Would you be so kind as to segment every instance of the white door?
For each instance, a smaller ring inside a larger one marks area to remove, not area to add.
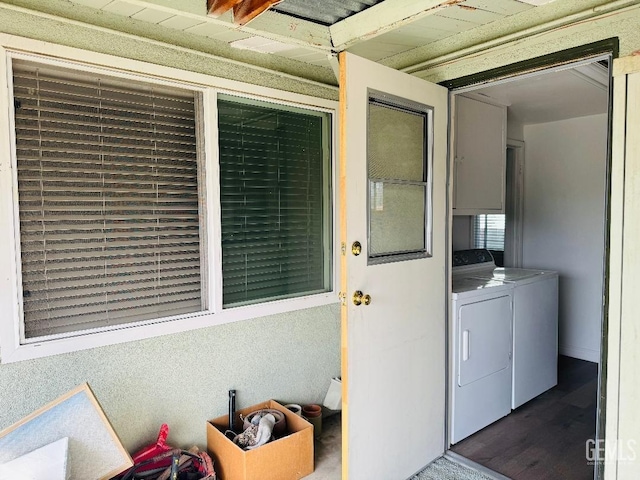
[[[445,447],[445,371],[446,241],[446,170],[448,109],[446,89],[347,53],[340,54],[341,135],[341,221],[343,249],[342,291],[345,295],[342,310],[343,440],[343,477],[352,480],[404,480],[442,454]]]

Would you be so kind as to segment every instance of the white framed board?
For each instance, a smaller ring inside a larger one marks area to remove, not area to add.
[[[63,438],[68,438],[68,455],[67,464],[69,480],[107,480],[133,465],[132,459],[121,443],[89,386],[85,383],[31,414],[15,424],[0,432],[0,466]]]

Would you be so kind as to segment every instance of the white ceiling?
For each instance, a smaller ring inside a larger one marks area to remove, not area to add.
[[[548,73],[543,73],[498,84],[473,91],[474,94],[486,96],[508,107],[510,117],[524,124],[543,123],[577,117],[606,113],[608,108],[608,70],[597,62],[584,66]]]

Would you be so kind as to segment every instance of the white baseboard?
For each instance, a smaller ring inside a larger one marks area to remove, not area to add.
[[[599,363],[600,359],[600,354],[599,350],[588,349],[586,348],[569,345],[559,345],[559,354],[592,362]]]

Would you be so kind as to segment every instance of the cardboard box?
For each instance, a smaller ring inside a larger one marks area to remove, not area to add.
[[[266,408],[279,410],[285,414],[289,434],[252,450],[244,451],[223,434],[228,428],[229,423],[227,415],[216,418],[207,422],[207,445],[209,453],[215,461],[214,468],[220,480],[298,480],[312,473],[314,469],[314,459],[313,426],[303,418],[293,413],[275,401],[271,400],[264,403],[245,408],[237,412],[236,425],[241,425],[240,414],[245,416],[254,411]]]

